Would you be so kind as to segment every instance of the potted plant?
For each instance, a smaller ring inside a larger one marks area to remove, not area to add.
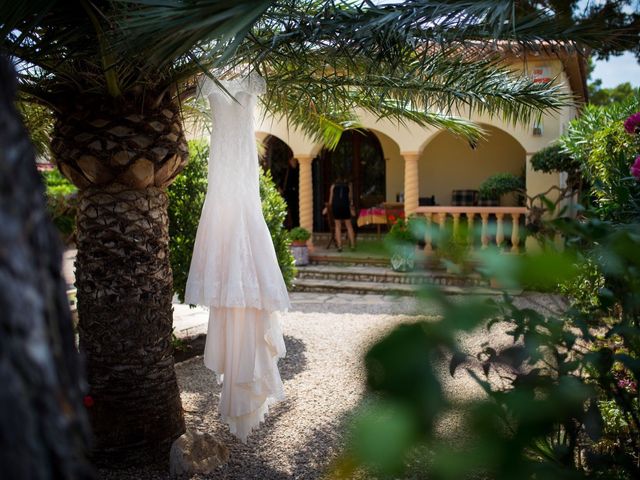
[[[512,193],[520,194],[517,199],[517,203],[520,204],[522,195],[525,189],[524,181],[522,177],[509,173],[498,173],[489,177],[480,185],[479,190],[480,198],[485,201],[490,200],[494,200],[499,203],[502,196]]]
[[[309,261],[308,247],[306,242],[310,239],[311,235],[309,231],[301,227],[295,227],[289,231],[289,237],[291,244],[291,251],[294,257],[296,266],[301,266],[308,265]]]
[[[388,233],[385,237],[385,243],[391,254],[390,263],[393,270],[403,272],[409,271],[415,269],[415,262],[416,250],[420,237],[421,227],[425,224],[424,219],[413,216],[407,219],[402,217],[397,217],[389,218],[391,227]]]

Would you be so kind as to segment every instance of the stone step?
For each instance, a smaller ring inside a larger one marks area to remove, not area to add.
[[[310,264],[315,265],[344,265],[367,266],[381,266],[388,267],[389,263],[389,260],[384,258],[374,257],[351,256],[347,253],[337,253],[335,254],[311,254],[309,257]]]
[[[362,240],[373,241],[379,241],[385,237],[386,233],[386,229],[382,229],[380,236],[374,231],[363,232],[361,231],[356,234],[356,241]],[[329,243],[330,237],[331,239],[331,234],[327,232],[313,232],[313,240],[314,244],[323,246]],[[346,245],[348,243],[348,239],[346,233],[343,228],[343,240]]]
[[[356,281],[349,281],[337,282],[334,280],[326,280],[298,278],[294,284],[293,291],[298,292],[333,293],[342,293],[363,295],[366,294],[408,296],[415,296],[425,285],[366,282]],[[488,288],[479,287],[447,286],[440,286],[440,291],[448,295],[476,294],[483,295],[500,295],[501,291]]]
[[[308,280],[330,280],[334,282],[357,282],[384,283],[394,285],[427,285],[450,286],[488,286],[488,282],[484,279],[477,275],[454,275],[442,270],[420,270],[406,273],[396,272],[387,267],[374,266],[332,265],[312,265],[298,268],[298,278]]]

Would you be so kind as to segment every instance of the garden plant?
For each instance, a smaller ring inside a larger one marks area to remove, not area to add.
[[[624,215],[601,208],[597,195],[595,207],[586,206],[579,218],[555,217],[537,234],[543,248],[522,256],[505,256],[487,249],[480,257],[480,272],[499,281],[506,289],[530,285],[553,290],[562,282],[570,300],[542,310],[524,306],[506,292],[501,300],[473,298],[463,302],[454,301],[433,289],[425,294],[440,305],[443,313],[441,320],[402,325],[372,347],[366,355],[367,383],[374,396],[353,422],[353,441],[333,471],[337,478],[348,478],[361,468],[373,475],[408,475],[418,478],[449,479],[480,478],[499,479],[574,478],[631,479],[640,477],[640,415],[638,381],[640,377],[640,243],[639,205],[631,194]],[[607,124],[594,133],[593,149],[609,145],[610,132],[628,148],[619,155],[626,158],[625,168],[620,167],[608,182],[632,192],[640,183],[640,114],[634,113],[617,125]],[[446,395],[437,365],[447,359],[451,376],[465,369],[484,391],[485,397],[454,402]],[[478,351],[465,351],[460,344],[460,334],[481,328],[502,330],[512,341],[501,347],[486,345]],[[459,419],[455,431],[441,432],[437,427],[444,417],[453,415]],[[583,295],[586,286],[593,301],[587,303],[573,301]],[[575,283],[587,270],[595,281]],[[566,239],[563,248],[558,248],[557,234]],[[618,134],[618,128],[624,129],[624,140]]]

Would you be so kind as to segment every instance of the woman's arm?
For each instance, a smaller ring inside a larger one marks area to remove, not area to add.
[[[330,188],[330,193],[328,203],[328,208],[331,208],[332,202],[334,185],[332,184]],[[326,205],[322,212],[323,215],[327,214],[327,208]]]
[[[352,185],[353,184],[349,183],[349,205],[350,213],[352,217],[355,217],[356,215],[355,205],[354,204],[352,191],[353,191]]]

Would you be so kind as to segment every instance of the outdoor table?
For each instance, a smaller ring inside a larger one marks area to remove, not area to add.
[[[370,208],[365,208],[361,209],[358,216],[357,223],[358,227],[361,227],[372,224],[376,225],[378,237],[379,239],[381,231],[380,227],[387,224],[387,217],[385,208],[379,207],[372,207]]]

